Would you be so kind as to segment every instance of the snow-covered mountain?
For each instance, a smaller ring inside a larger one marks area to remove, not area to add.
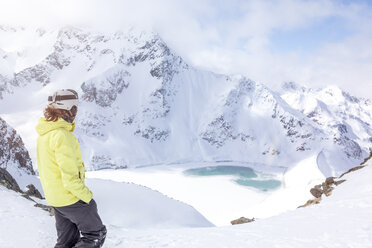
[[[354,97],[334,86],[330,86],[322,89],[310,89],[291,83],[283,84],[283,90],[281,96],[291,107],[299,111],[314,123],[316,123],[317,127],[325,131],[328,138],[333,141],[333,147],[323,148],[319,154],[318,159],[318,165],[324,174],[329,175],[334,174],[332,170],[338,170],[347,170],[347,163],[345,163],[345,158],[352,158],[357,159],[362,156],[366,156],[364,152],[368,146],[371,150],[372,134],[371,123],[372,104],[371,100]]]
[[[306,89],[287,83],[281,92],[275,92],[263,85],[242,76],[228,76],[200,70],[189,65],[180,57],[155,33],[134,29],[113,33],[101,33],[69,27],[54,31],[3,27],[0,30],[0,64],[6,69],[0,70],[0,112],[6,120],[14,124],[28,142],[28,148],[33,154],[36,134],[24,125],[33,126],[45,105],[48,94],[59,88],[73,88],[79,91],[81,98],[76,131],[82,146],[87,167],[91,169],[114,168],[149,164],[212,161],[244,161],[259,163],[265,166],[278,166],[289,167],[308,157],[318,155],[318,167],[327,176],[339,174],[363,160],[372,145],[370,137],[372,133],[372,103],[368,100],[353,97],[334,86],[318,90]],[[25,103],[19,108],[19,98]],[[15,39],[15,43],[9,44],[9,39]]]

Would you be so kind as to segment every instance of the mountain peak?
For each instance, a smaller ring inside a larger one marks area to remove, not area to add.
[[[266,161],[273,166],[285,164],[289,167],[297,161],[313,154],[324,154],[323,167],[332,166],[329,157],[343,157],[345,166],[358,160],[371,145],[369,138],[372,132],[368,123],[372,122],[370,112],[370,106],[332,86],[318,90],[309,89],[292,82],[284,83],[280,93],[276,93],[264,85],[238,75],[227,76],[193,68],[174,52],[158,34],[136,28],[114,32],[101,32],[68,26],[55,31],[47,31],[41,36],[39,31],[35,39],[46,40],[52,44],[43,57],[32,65],[14,74],[13,78],[1,85],[0,91],[6,94],[31,89],[46,99],[48,92],[61,87],[77,89],[82,97],[76,131],[81,140],[88,140],[81,146],[88,151],[85,158],[88,168],[123,167],[130,165],[162,163],[174,163],[178,161],[209,161],[224,160],[258,162]],[[46,102],[40,99],[39,106],[43,106]],[[24,53],[23,59],[29,55]]]

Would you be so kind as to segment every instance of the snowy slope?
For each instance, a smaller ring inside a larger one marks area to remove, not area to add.
[[[133,184],[116,183],[108,180],[91,180],[87,179],[87,185],[94,191],[94,198],[96,201],[102,218],[109,231],[107,239],[112,239],[115,243],[114,233],[110,234],[111,230],[125,229],[129,228],[134,229],[160,228],[201,227],[209,227],[214,226],[190,206],[175,200],[169,198],[157,192],[147,188]],[[53,247],[56,239],[55,222],[53,217],[49,216],[49,213],[39,208],[33,207],[34,203],[22,197],[17,193],[7,189],[0,185],[0,248],[11,248],[28,247],[32,248]]]
[[[139,223],[143,223],[142,212],[143,208],[156,217],[158,210],[146,207],[127,212],[130,208],[125,208],[125,212],[110,211],[106,212],[105,208],[110,207],[116,210],[118,204],[124,203],[116,197],[126,186],[119,190],[117,186],[110,185],[110,181],[103,181],[93,180],[88,183],[97,191],[96,197],[100,211],[108,228],[108,234],[105,246],[109,248],[120,247],[140,247],[163,247],[188,248],[209,247],[217,248],[228,247],[240,248],[251,247],[263,248],[270,247],[297,247],[325,247],[329,248],[344,247],[366,248],[371,247],[372,239],[372,223],[370,219],[372,212],[372,190],[370,178],[372,177],[372,167],[370,163],[364,168],[343,177],[348,180],[337,187],[330,196],[317,205],[299,209],[274,217],[237,226],[201,228],[153,228],[154,219],[148,222],[146,228],[138,228],[134,229],[119,225],[120,220],[115,220],[114,216],[135,215]],[[0,247],[8,248],[17,247],[52,247],[55,239],[54,220],[43,211],[32,206],[29,201],[10,191],[0,186],[0,195],[2,200],[0,204]],[[140,199],[147,194],[135,187],[130,190]],[[146,197],[138,206],[152,206],[151,198]],[[110,190],[105,192],[105,197],[98,189],[102,184],[109,185]],[[179,216],[189,213],[186,207],[179,211]],[[109,205],[105,205],[103,199],[115,199]],[[165,210],[169,206],[167,201],[160,201]],[[170,215],[169,220],[174,221],[175,216]]]
[[[183,203],[167,197],[161,193],[139,185],[128,183],[119,183],[108,180],[92,179],[87,179],[86,185],[94,192],[94,197],[97,201],[100,210],[100,214],[107,224],[111,226],[119,226],[125,228],[168,228],[191,227],[211,227],[213,225],[192,207]]]
[[[33,206],[35,203],[20,196],[21,195],[5,188],[1,184],[0,189],[0,234],[1,232],[0,241],[0,247],[5,248],[28,247],[49,247],[45,244],[52,244],[55,239],[53,236],[56,235],[55,227],[49,214],[45,211]],[[48,246],[52,248],[52,245]]]
[[[334,105],[335,96],[323,94],[320,102],[317,94],[306,94],[306,103],[298,105],[285,93],[292,94],[290,87],[280,94],[272,91],[263,85],[241,76],[227,76],[199,70],[189,65],[169,48],[160,36],[150,31],[133,29],[112,33],[102,33],[70,27],[66,27],[59,30],[30,30],[19,28],[2,27],[1,31],[0,48],[13,59],[0,62],[7,63],[14,74],[8,72],[0,77],[0,103],[0,112],[5,120],[15,127],[24,140],[34,162],[36,134],[33,129],[45,105],[48,94],[58,88],[73,88],[79,91],[81,98],[76,132],[82,147],[87,168],[91,170],[155,164],[212,161],[239,161],[260,163],[269,166],[291,167],[309,157],[318,156],[318,166],[326,176],[337,175],[363,159],[372,145],[372,141],[366,136],[371,134],[371,102],[350,96]],[[321,126],[309,112],[302,109],[309,102],[314,102],[313,109],[319,109],[316,120],[328,120]],[[26,47],[25,36],[34,41],[31,47]],[[349,108],[351,101],[346,99],[354,99],[355,107]],[[8,41],[12,39],[18,40],[10,47]],[[342,125],[346,125],[348,134],[344,134]],[[342,95],[348,95],[338,89],[334,89]],[[37,56],[31,52],[39,49]],[[301,99],[303,94],[295,93]],[[331,113],[351,113],[335,115]]]

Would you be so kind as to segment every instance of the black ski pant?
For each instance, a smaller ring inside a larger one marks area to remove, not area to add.
[[[61,207],[54,207],[57,233],[57,242],[54,248],[101,248],[104,242],[106,235],[106,228],[103,224],[98,213],[96,202],[92,199],[88,204],[80,200],[72,205]]]

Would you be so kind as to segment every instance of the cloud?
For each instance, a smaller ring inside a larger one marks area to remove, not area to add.
[[[305,0],[232,0],[228,1],[218,0],[190,0],[186,1],[160,0],[155,1],[147,0],[130,1],[126,0],[13,0],[0,2],[0,23],[17,25],[52,26],[71,25],[88,26],[105,30],[115,30],[132,25],[154,30],[160,34],[170,47],[183,57],[192,65],[217,72],[230,74],[237,73],[242,74],[275,88],[283,81],[294,81],[312,87],[319,87],[335,84],[356,95],[372,98],[371,52],[372,48],[372,8],[367,1]],[[280,31],[283,42],[289,44],[286,48],[280,47],[276,36]],[[299,36],[293,40],[294,31]],[[338,34],[331,37],[332,32]],[[308,34],[302,37],[301,33]]]

